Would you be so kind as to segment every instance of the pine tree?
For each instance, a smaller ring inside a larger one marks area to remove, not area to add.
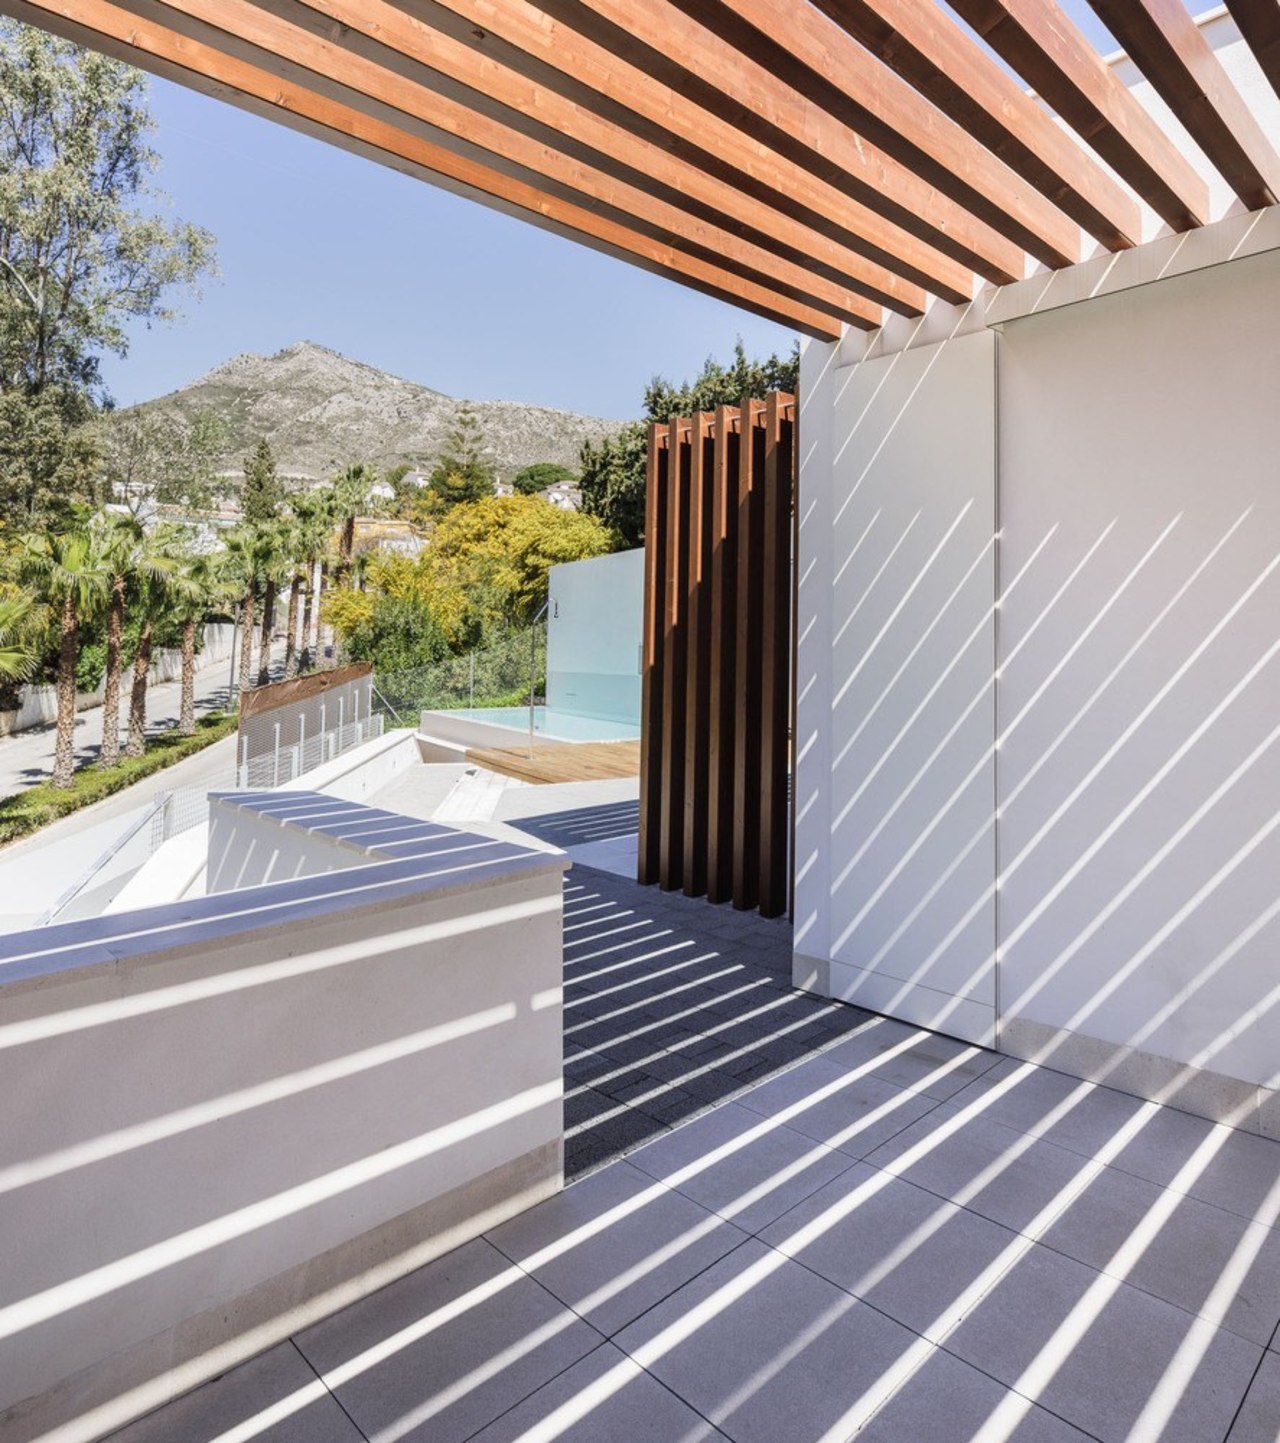
[[[463,405],[457,409],[444,449],[437,458],[428,479],[428,486],[440,506],[447,507],[462,502],[476,501],[492,495],[496,478],[492,461],[478,418],[471,407]]]
[[[251,524],[270,522],[278,515],[283,498],[283,488],[277,476],[276,463],[269,441],[264,437],[259,439],[254,451],[243,463],[244,478],[241,489],[241,506],[244,522]]]

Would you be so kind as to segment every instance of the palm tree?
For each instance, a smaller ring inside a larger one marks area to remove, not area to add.
[[[336,501],[334,487],[326,485],[294,500],[295,518],[299,533],[300,552],[304,559],[304,592],[300,642],[296,669],[308,670],[313,663],[313,612],[318,625],[318,587],[322,582],[322,575],[317,581],[317,569],[333,530]]]
[[[37,609],[35,598],[23,592],[0,596],[0,683],[16,683],[28,680],[35,669],[38,659],[38,654],[30,639],[30,631]]]
[[[262,524],[260,531],[262,550],[264,593],[259,651],[258,687],[268,684],[270,677],[270,649],[275,620],[276,599],[282,577],[287,574],[292,560],[292,537],[290,524],[281,518]]]
[[[286,576],[288,583],[288,604],[285,628],[286,640],[284,664],[284,678],[290,679],[297,675],[299,661],[298,626],[303,590],[306,584],[305,551],[307,545],[302,522],[296,513],[283,524],[285,539]]]
[[[82,518],[75,518],[69,528],[61,532],[28,534],[20,540],[19,566],[25,579],[57,612],[59,633],[57,683],[57,714],[53,785],[60,788],[70,787],[74,777],[74,733],[76,710],[76,668],[79,652],[80,624],[106,601],[111,569],[101,554],[93,528]]]
[[[235,587],[222,563],[223,553],[190,552],[183,560],[181,567],[182,586],[175,588],[171,601],[171,613],[181,624],[181,695],[179,735],[190,736],[195,734],[194,689],[197,628],[209,612],[228,599]]]
[[[255,607],[258,584],[265,568],[265,550],[260,526],[246,524],[229,533],[225,538],[226,570],[240,596],[241,651],[239,661],[238,690],[242,693],[250,690]]]
[[[339,536],[337,568],[340,583],[350,566],[354,550],[355,523],[358,516],[367,509],[372,487],[377,478],[374,469],[366,463],[362,462],[349,466],[334,478],[333,486],[336,516],[342,521]]]
[[[133,576],[144,536],[143,528],[136,518],[115,513],[100,513],[94,523],[99,529],[99,543],[110,572],[110,587],[107,616],[106,657],[104,672],[102,739],[99,757],[102,766],[113,766],[119,756],[120,683],[122,668],[122,642],[129,584]]]
[[[174,598],[186,589],[182,574],[184,550],[181,534],[174,527],[159,527],[146,535],[137,552],[135,566],[134,604],[142,620],[132,670],[129,718],[125,755],[130,758],[143,756],[146,737],[146,704],[150,665],[156,623],[167,615]]]

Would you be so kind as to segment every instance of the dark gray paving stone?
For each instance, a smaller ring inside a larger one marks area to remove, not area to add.
[[[851,1068],[872,1068],[870,1075],[903,1088],[920,1091],[940,1100],[949,1099],[1000,1062],[999,1055],[953,1039],[933,1034],[890,1019],[875,1018],[826,1053],[829,1061]]]
[[[977,1278],[1019,1244],[1017,1234],[860,1162],[763,1230],[761,1240],[800,1261],[836,1285],[869,1302],[914,1331],[928,1334],[958,1306]]]
[[[945,1341],[947,1349],[1008,1386],[1034,1391],[1036,1402],[1105,1443],[1144,1437],[1167,1443],[1204,1443],[1225,1437],[1261,1355],[1261,1348],[1230,1332],[1208,1328],[1192,1316],[1151,1295],[1103,1276],[1075,1261],[1041,1246],[1031,1246]]]
[[[909,1331],[798,1264],[751,1240],[641,1317],[614,1342],[737,1443],[776,1443],[850,1437],[858,1420],[848,1416],[858,1403],[918,1342]]]
[[[1280,1223],[1277,1213],[1277,1189],[1280,1184],[1280,1141],[1225,1127],[1171,1108],[1162,1108],[1151,1117],[1114,1160],[1117,1167],[1162,1186],[1176,1185],[1195,1198],[1250,1219],[1258,1218],[1273,1228]],[[1208,1159],[1191,1178],[1178,1178],[1189,1158]]]
[[[544,1428],[558,1443],[716,1443],[726,1437],[614,1346],[605,1344],[474,1437],[473,1443],[520,1443]]]
[[[1280,1141],[1233,1129],[1170,1107],[1158,1107],[1124,1093],[1084,1083],[1067,1075],[1005,1058],[951,1100],[961,1106],[982,1101],[984,1116],[1021,1131],[1035,1131],[1057,1145],[1091,1156],[1129,1125],[1133,1131],[1110,1159],[1112,1165],[1162,1187],[1174,1185],[1192,1197],[1273,1227],[1278,1225],[1276,1189],[1280,1181]],[[1015,1074],[1018,1080],[1002,1092],[1002,1084]],[[1194,1159],[1191,1175],[1179,1177]]]
[[[601,1344],[600,1335],[488,1243],[477,1239],[298,1335],[297,1345],[366,1436],[394,1437],[398,1443],[459,1443]]]
[[[1280,1443],[1280,1355],[1269,1351],[1264,1357],[1227,1439],[1227,1443]]]
[[[1265,1347],[1280,1321],[1280,1232],[1190,1197],[1171,1193],[1126,1172],[1105,1168],[1042,1236],[1043,1243],[1095,1268],[1123,1274],[1126,1281],[1195,1314],[1211,1309],[1213,1321]],[[1225,1276],[1233,1282],[1220,1301],[1215,1294]]]
[[[963,1119],[960,1107],[942,1104],[867,1156],[867,1161],[1007,1227],[1022,1231],[1037,1219],[1055,1212],[1093,1160],[1079,1153],[1047,1143],[981,1116]]]
[[[284,1343],[235,1368],[154,1413],[113,1434],[103,1443],[210,1443],[240,1428],[257,1443],[362,1443],[362,1436],[292,1343]],[[276,1410],[275,1421],[254,1423],[271,1410]]]
[[[566,1117],[571,1128],[594,1133],[591,1146],[566,1150],[566,1176],[599,1166],[602,1148],[612,1139],[620,1157],[653,1132],[648,1123],[618,1126],[612,1110],[621,1106],[663,1124],[684,1121],[769,1075],[790,1068],[865,1022],[867,1013],[794,991],[790,984],[791,926],[635,884],[625,879],[576,867],[567,887],[570,913],[566,952],[566,1084],[571,1098],[590,1092],[610,1097],[609,1109],[596,1102],[567,1103]],[[663,1080],[671,1096],[645,1090],[641,1073]],[[597,954],[597,960],[576,961],[587,954]]]
[[[751,1233],[756,1233],[852,1165],[849,1158],[729,1101],[629,1155],[630,1163]]]
[[[981,1116],[1023,1132],[1032,1131],[1057,1145],[1092,1156],[1116,1139],[1146,1105],[1140,1099],[1044,1068],[1003,1058],[951,1099],[960,1108],[981,1104]]]
[[[1089,1436],[1023,1398],[941,1349],[930,1350],[921,1366],[900,1382],[869,1422],[856,1435],[856,1443],[984,1443],[988,1439],[1000,1443],[1093,1443]]]
[[[624,1161],[573,1185],[487,1235],[493,1244],[604,1334],[611,1335],[745,1240],[745,1233]]]
[[[789,1127],[858,1158],[875,1149],[938,1105],[933,1099],[869,1078],[850,1080],[848,1070],[830,1062],[824,1053],[756,1086],[741,1098],[742,1105],[769,1116],[783,1116]]]

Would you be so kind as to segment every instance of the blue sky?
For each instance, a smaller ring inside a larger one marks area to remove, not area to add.
[[[118,404],[128,404],[173,391],[240,351],[273,352],[301,339],[311,340],[447,393],[477,399],[511,399],[614,417],[638,414],[645,384],[656,373],[683,380],[709,355],[727,356],[739,334],[752,354],[786,349],[793,339],[784,329],[656,276],[259,118],[158,79],[151,82],[156,147],[163,159],[158,179],[177,215],[208,227],[218,239],[220,275],[182,304],[183,320],[134,332],[128,358],[109,360],[104,372]],[[1066,7],[1103,50],[1112,46],[1085,0],[1066,0]]]

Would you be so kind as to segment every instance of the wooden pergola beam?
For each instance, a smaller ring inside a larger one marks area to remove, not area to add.
[[[912,257],[921,264],[909,277],[881,262],[894,257],[876,247],[848,245],[853,234],[838,224],[842,214],[853,223],[865,220],[870,213],[850,214],[847,198],[824,186],[800,187],[800,202],[787,207],[784,194],[764,187],[762,205],[739,182],[745,178],[731,167],[703,166],[697,154],[673,154],[665,136],[643,135],[544,86],[541,76],[528,76],[380,0],[254,0],[263,18],[236,21],[236,34],[275,49],[271,23],[302,30],[326,47],[321,85],[332,76],[348,81],[357,67],[366,76],[369,65],[419,86],[417,107],[424,116],[433,107],[430,91],[524,136],[536,146],[561,152],[660,200],[774,250],[793,263],[902,314],[920,314],[927,288],[937,295],[952,280],[972,288],[972,274],[919,246]],[[780,187],[789,183],[780,166],[770,169],[765,158],[760,165]],[[737,155],[743,150],[743,137],[731,136],[724,143]],[[884,236],[885,242],[912,244],[910,236]],[[166,0],[189,11],[185,0]],[[132,7],[149,0],[121,0]],[[930,273],[944,270],[945,282]],[[815,235],[814,222],[827,228]]]
[[[1041,98],[1136,191],[1169,226],[1180,232],[1202,225],[1209,219],[1209,197],[1206,183],[1054,0],[951,0],[952,7],[1006,62],[1034,88]]]
[[[1124,250],[1141,241],[1141,211],[1138,203],[1095,162],[1014,79],[937,6],[902,0],[814,0],[839,25],[1109,249]]]
[[[1227,7],[1260,66],[1275,91],[1280,95],[1280,6],[1273,0],[1226,0]]]
[[[791,0],[675,0],[679,7],[785,82],[810,97],[877,147],[1051,268],[1060,268],[1080,260],[1082,239],[1077,224],[1009,168],[966,131],[924,99],[911,86],[812,5]]]
[[[214,48],[131,14],[106,0],[0,0],[0,12],[142,67],[171,80],[342,146],[414,177],[424,179],[659,274],[676,277],[691,288],[741,306],[802,333],[830,342],[841,335],[841,321],[815,307],[802,305],[774,289],[746,280],[674,245],[655,240],[539,189],[315,94]]]
[[[1094,9],[1238,197],[1252,210],[1268,206],[1280,199],[1280,157],[1260,127],[1181,0],[1089,0]]]
[[[879,296],[894,306],[891,275],[901,276],[910,287],[958,301],[972,296],[973,261],[986,259],[952,244],[932,225],[913,221],[913,231],[887,218],[874,187],[844,184],[848,177],[823,178],[797,169],[794,162],[694,103],[688,96],[663,84],[520,0],[496,6],[477,0],[421,0],[407,6],[376,0],[256,0],[274,12],[329,35],[340,25],[341,44],[358,54],[376,53],[380,63],[430,84],[468,84],[474,92],[471,104],[502,104],[504,96],[535,96],[536,108],[530,116],[504,114],[510,124],[537,125],[539,121],[574,127],[567,144],[589,133],[611,133],[610,154],[644,153],[646,159],[638,183],[690,193],[694,177],[713,177],[746,217],[777,212],[809,232],[825,236],[831,250],[846,258],[862,256]],[[1002,239],[984,230],[972,238],[975,245]],[[945,243],[947,253],[916,237],[919,232]],[[1007,246],[993,255],[1007,264],[1012,248]]]
[[[1019,247],[943,195],[802,94],[665,0],[543,0],[537,9],[522,0],[390,0],[451,34],[626,125],[653,125],[655,144],[694,145],[707,156],[707,143],[718,136],[707,163],[735,161],[754,140],[868,209],[854,227],[865,252],[953,302],[970,299],[972,271],[998,284],[1021,276],[1025,259]],[[626,92],[615,91],[619,56],[625,56]],[[619,94],[626,94],[630,113],[620,113]],[[648,87],[635,84],[637,73],[651,79]],[[723,129],[708,128],[708,116],[718,119]]]
[[[699,215],[650,195],[607,171],[586,164],[457,101],[421,86],[240,0],[117,0],[121,7],[155,23],[170,22],[179,32],[341,104],[530,183],[665,243],[669,243],[859,326],[875,325],[883,300],[906,313],[921,311],[924,293],[854,257],[852,285],[815,275],[810,268],[787,259],[775,261],[751,239],[724,227],[721,214],[706,204]],[[731,190],[722,198],[731,208],[742,202]],[[694,190],[701,178],[695,175],[688,180]]]

